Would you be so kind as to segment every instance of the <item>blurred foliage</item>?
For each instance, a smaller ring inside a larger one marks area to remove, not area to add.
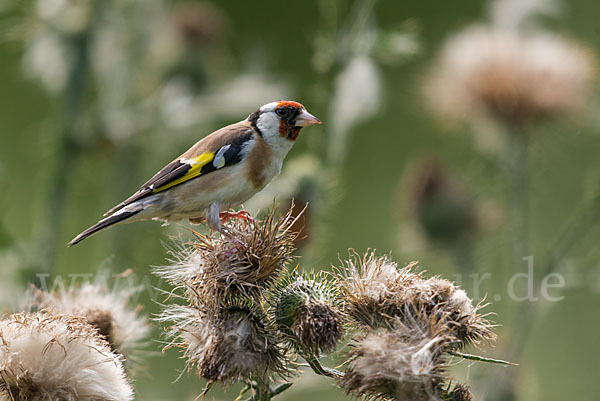
[[[303,264],[325,269],[349,248],[392,250],[398,262],[417,260],[432,273],[455,277],[473,298],[487,297],[498,316],[500,341],[511,342],[511,333],[522,324],[521,305],[507,297],[507,283],[514,272],[526,272],[526,263],[513,253],[520,238],[513,225],[512,186],[506,158],[511,145],[504,143],[503,127],[489,121],[477,121],[476,125],[434,120],[421,96],[423,80],[445,40],[475,23],[489,22],[502,29],[543,29],[583,44],[592,55],[600,46],[596,28],[600,4],[591,0],[554,1],[544,0],[463,1],[458,3],[365,1],[251,2],[191,2],[159,0],[29,1],[0,1],[0,72],[2,76],[0,134],[0,238],[0,301],[7,307],[14,305],[20,289],[39,272],[52,272],[52,276],[93,273],[106,264],[118,272],[132,268],[145,284],[163,285],[148,274],[148,266],[163,264],[167,253],[160,243],[173,235],[188,235],[179,224],[163,227],[153,221],[119,226],[69,250],[63,244],[129,194],[158,169],[208,132],[243,118],[263,103],[287,97],[300,101],[325,122],[322,127],[303,133],[287,160],[281,177],[247,205],[255,210],[271,203],[274,195],[283,203],[294,197],[311,203],[304,223],[310,236],[302,250]],[[552,294],[565,297],[562,302],[530,304],[535,311],[515,362],[515,399],[532,400],[594,399],[600,348],[594,338],[599,324],[589,317],[589,308],[599,300],[597,197],[600,160],[597,156],[600,143],[597,88],[591,83],[585,110],[566,120],[549,120],[528,128],[530,134],[527,232],[539,282],[547,265],[565,275],[566,289]],[[136,380],[139,400],[194,399],[204,384],[186,373],[174,384],[183,363],[171,352],[149,360],[149,377]],[[403,193],[409,170],[424,154],[433,156],[461,190],[437,211],[435,197],[419,213],[411,211],[411,197]],[[321,378],[305,375],[281,399],[345,399]],[[489,394],[496,367],[484,367],[475,375],[469,375],[469,365],[461,364],[455,369],[470,385],[477,399]],[[426,230],[451,238],[448,222],[439,226],[437,215],[469,233],[458,241],[431,241]],[[470,206],[494,218],[482,231],[472,232]],[[151,288],[140,299],[150,314],[157,311]],[[463,216],[457,221],[446,212],[449,205]],[[491,356],[507,357],[504,343]],[[231,389],[224,399],[234,399],[238,389]]]

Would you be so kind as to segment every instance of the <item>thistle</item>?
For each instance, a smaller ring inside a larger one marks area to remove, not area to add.
[[[414,271],[416,262],[400,268],[387,257],[376,257],[372,251],[361,257],[354,253],[343,267],[337,269],[336,274],[346,300],[346,311],[354,319],[357,333],[352,340],[345,371],[339,382],[347,392],[362,396],[399,400],[434,400],[466,398],[470,393],[457,385],[450,393],[447,383],[453,381],[446,374],[449,359],[454,356],[466,358],[472,356],[458,351],[466,346],[483,342],[492,342],[495,338],[491,325],[479,311],[481,305],[474,306],[467,293],[448,280],[437,277],[425,278],[423,273]]]
[[[423,273],[415,270],[416,261],[401,268],[387,256],[377,257],[373,251],[361,256],[355,253],[331,276],[294,272],[282,274],[291,252],[294,235],[289,228],[292,221],[289,212],[276,222],[272,211],[264,221],[232,223],[228,227],[228,235],[214,239],[204,235],[201,242],[184,245],[182,255],[171,269],[163,268],[157,271],[176,287],[169,298],[179,298],[184,304],[165,306],[158,320],[168,326],[169,347],[181,347],[189,371],[194,371],[209,383],[205,391],[215,382],[226,384],[241,382],[247,384],[242,393],[253,390],[252,400],[269,400],[292,385],[288,382],[276,387],[270,387],[275,378],[287,380],[295,372],[291,366],[301,356],[315,373],[335,379],[340,387],[355,395],[387,399],[440,400],[461,392],[457,386],[451,391],[451,380],[445,371],[451,357],[486,359],[459,353],[460,349],[471,344],[495,339],[491,327],[465,292],[449,281],[437,277],[425,278]],[[345,329],[352,331],[351,351],[345,356],[345,372],[322,366],[318,357],[334,352],[339,341],[344,337]],[[217,279],[217,266],[226,271],[219,273],[228,280]],[[258,271],[251,275],[251,265]],[[255,257],[263,257],[254,264]],[[257,250],[252,257],[250,249]]]
[[[420,273],[413,272],[411,268],[416,262],[410,264],[401,270],[388,256],[376,257],[374,252],[367,252],[362,258],[354,251],[348,260],[343,262],[343,266],[335,269],[335,276],[339,283],[345,303],[344,307],[346,312],[356,323],[373,328],[386,326],[390,316],[398,315],[403,304],[397,294],[405,287],[416,281],[420,280]]]
[[[196,369],[198,375],[206,380],[227,383],[257,379],[266,380],[272,375],[285,376],[287,371],[283,352],[272,329],[266,325],[267,319],[261,309],[253,306],[249,303],[239,303],[221,307],[218,312],[186,306],[168,306],[163,312],[159,320],[171,324],[167,335],[172,339],[168,347],[174,346],[184,349],[184,356],[187,360],[188,370]]]
[[[409,326],[397,320],[392,330],[383,328],[375,330],[370,329],[366,334],[354,339],[351,345],[352,349],[348,355],[349,363],[340,384],[345,390],[359,395],[398,400],[439,400],[442,386],[446,379],[444,372],[447,362],[443,352],[450,339],[444,332],[444,327],[437,322],[426,330],[414,321]]]
[[[423,314],[429,319],[433,319],[445,325],[449,334],[453,337],[455,346],[461,348],[467,345],[476,344],[483,342],[491,343],[496,339],[496,335],[492,332],[493,324],[486,319],[486,314],[482,315],[478,311],[487,305],[481,303],[474,306],[472,301],[464,291],[448,280],[438,277],[432,277],[428,279],[416,282],[411,286],[405,289],[402,294],[404,301],[403,310],[400,316],[407,320]]]
[[[212,382],[231,383],[240,381],[248,383],[255,381],[265,386],[274,377],[284,377],[291,373],[280,334],[267,315],[267,295],[280,279],[288,262],[292,260],[293,242],[297,235],[290,229],[298,217],[292,218],[291,210],[276,220],[273,209],[262,221],[232,221],[226,227],[227,233],[217,237],[195,233],[197,240],[183,246],[175,253],[174,265],[160,269],[156,272],[176,287],[174,294],[183,301],[185,305],[173,305],[165,307],[159,321],[168,324],[169,345],[183,348],[189,371],[195,369],[199,376]]]
[[[140,315],[139,310],[131,305],[131,297],[136,290],[128,290],[122,289],[110,291],[97,282],[92,284],[86,283],[79,287],[74,287],[62,292],[50,293],[32,288],[28,307],[30,311],[43,309],[55,314],[78,316],[82,317],[97,330],[99,335],[111,345],[112,349],[124,356],[129,367],[136,367],[136,361],[139,360],[142,348],[146,345],[146,341],[151,329],[146,318]]]
[[[321,274],[300,274],[295,272],[283,280],[269,298],[271,305],[270,311],[276,326],[292,347],[303,355],[313,355],[317,357],[321,354],[327,354],[335,350],[337,343],[342,337],[344,333],[344,317],[341,311],[341,303],[337,286]]]
[[[452,390],[448,392],[448,395],[443,399],[451,401],[472,401],[472,396],[469,387],[465,385],[461,384],[456,384]]]
[[[0,322],[0,395],[12,401],[48,400],[67,401],[127,401],[133,399],[133,391],[125,376],[121,357],[113,352],[107,342],[99,336],[97,330],[86,322],[85,318],[39,312],[30,314],[19,313],[9,316]]]
[[[390,319],[399,318],[405,322],[422,321],[425,328],[431,321],[445,325],[448,334],[452,333],[455,345],[459,347],[483,341],[491,342],[496,338],[491,329],[493,325],[479,311],[484,305],[473,306],[472,300],[467,296],[466,292],[447,280],[437,277],[425,279],[421,273],[413,270],[417,263],[412,263],[401,269],[386,256],[376,257],[372,251],[360,258],[356,253],[345,263],[346,268],[338,268],[336,275],[340,283],[346,302],[346,311],[357,324],[373,329],[389,327]]]
[[[156,270],[157,274],[164,278],[176,287],[183,289],[189,302],[200,305],[208,303],[217,303],[225,299],[243,298],[257,300],[261,298],[263,292],[275,284],[287,265],[293,258],[294,244],[297,234],[290,229],[300,216],[292,217],[292,210],[276,220],[273,208],[262,222],[239,220],[231,221],[226,228],[228,234],[218,237],[197,233],[195,241],[182,247],[173,253],[173,265]]]
[[[574,42],[549,33],[530,31],[521,32],[498,29],[477,25],[460,32],[449,39],[442,50],[438,63],[431,74],[425,90],[433,110],[444,117],[474,121],[489,116],[509,124],[566,116],[584,107],[588,93],[587,89],[594,73],[594,63],[590,53]]]

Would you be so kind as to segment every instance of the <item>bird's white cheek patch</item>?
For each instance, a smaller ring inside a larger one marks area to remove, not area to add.
[[[262,113],[257,122],[257,127],[265,136],[269,136],[275,133],[278,135],[279,127],[279,120],[273,112]]]

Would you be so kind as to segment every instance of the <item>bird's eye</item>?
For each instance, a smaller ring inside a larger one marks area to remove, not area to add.
[[[288,114],[288,110],[285,108],[279,108],[275,110],[275,111],[278,116],[283,117],[287,115]]]

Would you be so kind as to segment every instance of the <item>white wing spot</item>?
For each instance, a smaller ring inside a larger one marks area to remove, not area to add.
[[[225,152],[232,146],[230,145],[226,145],[222,147],[221,147],[215,156],[213,162],[213,164],[216,169],[219,169],[225,166],[226,162],[225,158],[224,157]]]

